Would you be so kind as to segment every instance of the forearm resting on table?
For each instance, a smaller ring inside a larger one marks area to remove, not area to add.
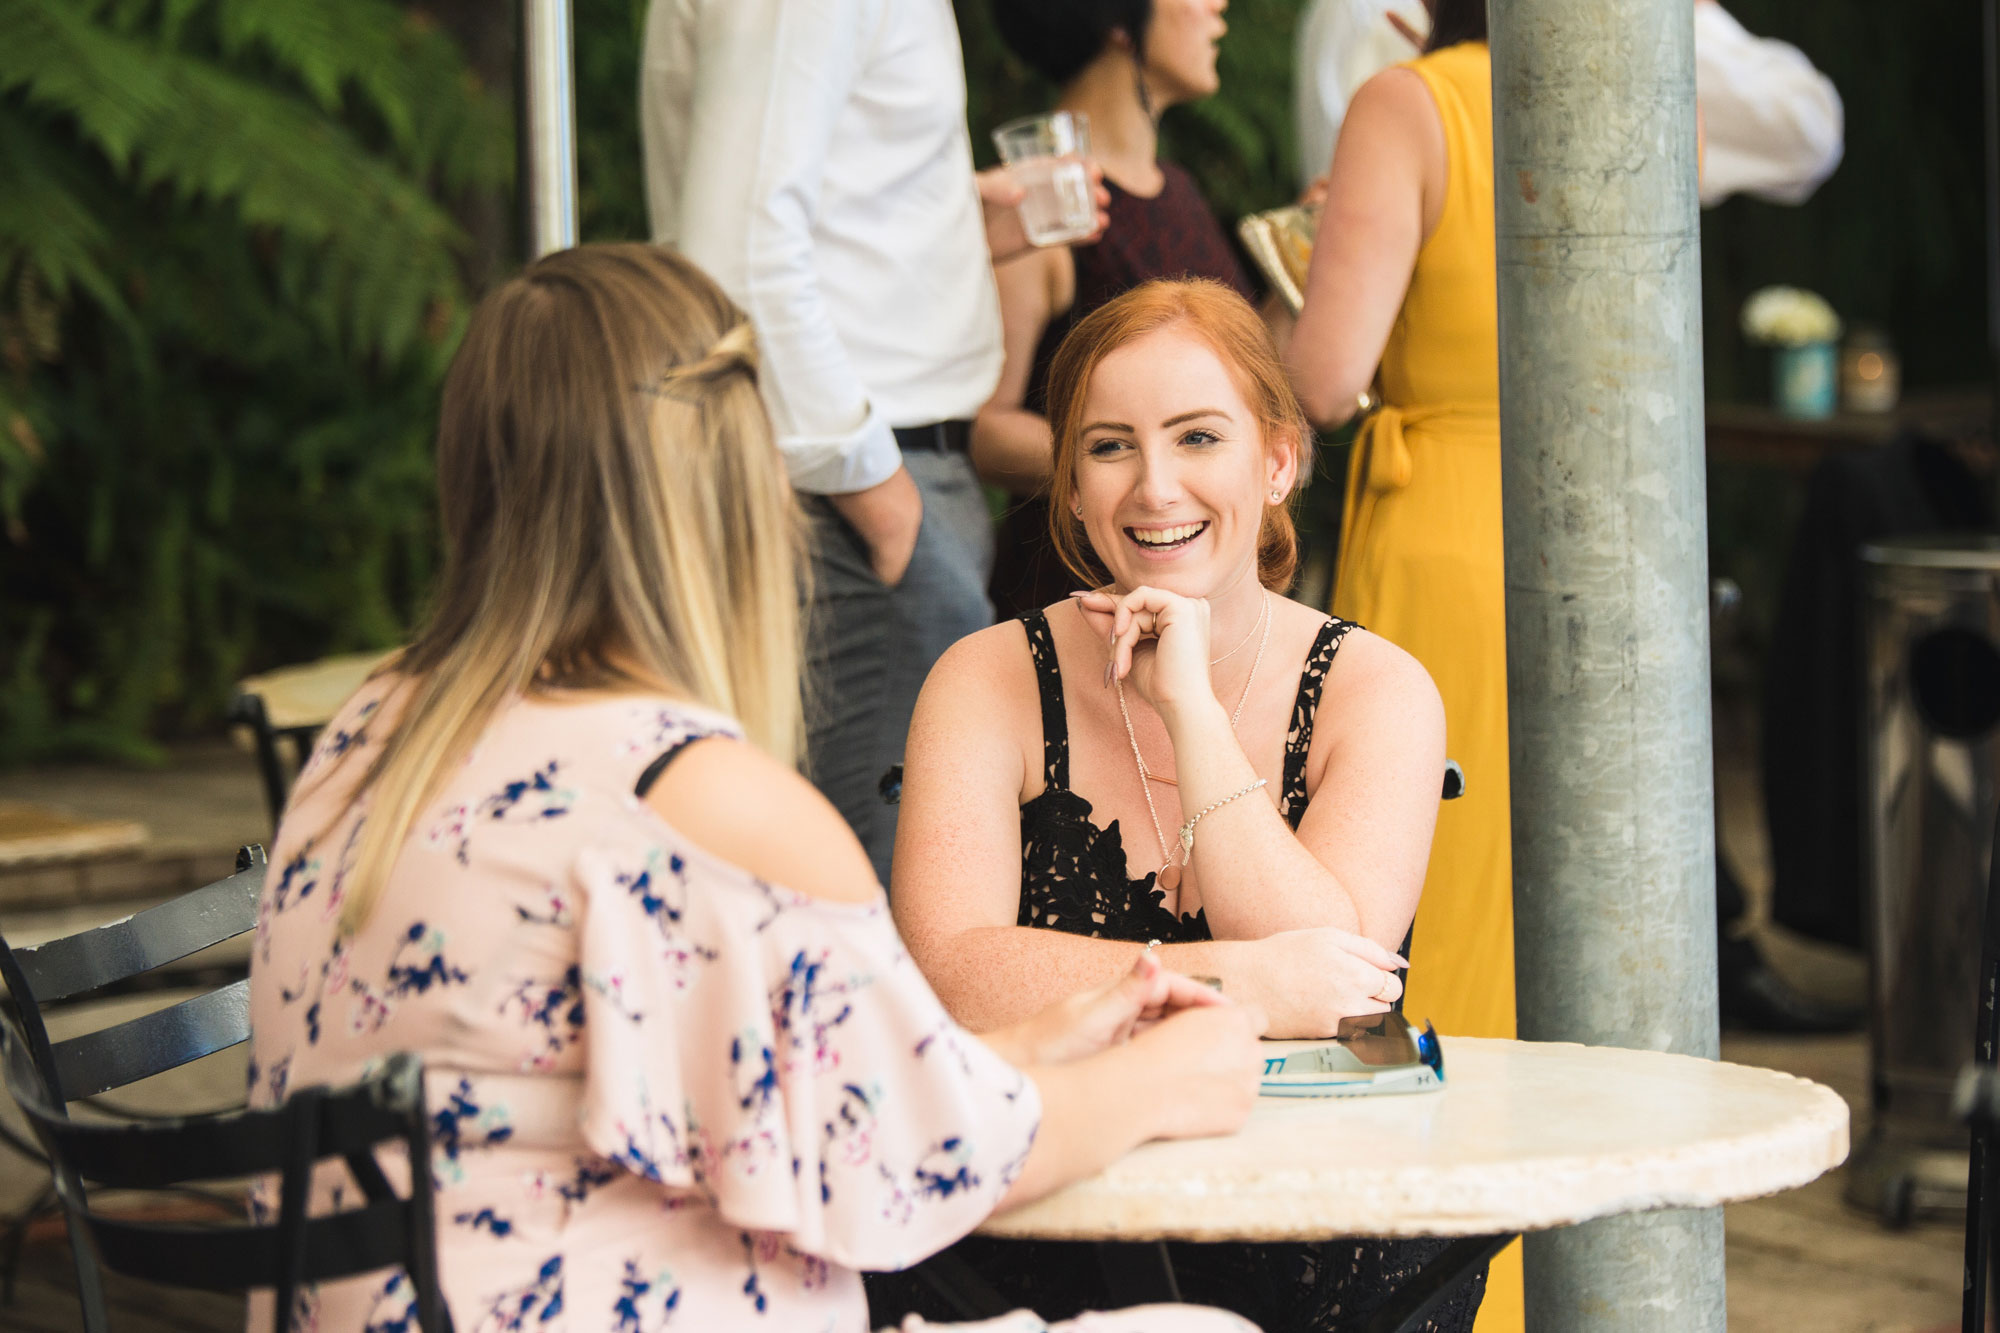
[[[1078,936],[1055,930],[1013,926],[969,928],[942,942],[941,949],[922,951],[917,960],[955,1019],[970,1031],[983,1034],[1005,1057],[1016,1060],[1014,1029],[1052,1005],[1084,990],[1114,982],[1130,970],[1145,944]],[[1168,968],[1187,975],[1226,977],[1232,948],[1226,941],[1163,946],[1158,960]]]
[[[1021,1173],[1001,1200],[996,1211],[1022,1206],[1075,1180],[1091,1175],[1156,1135],[1147,1110],[1153,1099],[1143,1095],[1143,1073],[1126,1044],[1065,1065],[1032,1067],[1024,1071],[1035,1082],[1042,1101],[1042,1123]]]

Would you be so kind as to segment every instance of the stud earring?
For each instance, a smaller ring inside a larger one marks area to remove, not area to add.
[[[1274,504],[1281,502],[1284,493],[1275,487],[1270,493],[1270,501]]]

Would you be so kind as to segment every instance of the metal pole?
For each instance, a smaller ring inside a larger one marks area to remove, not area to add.
[[[576,149],[570,0],[521,0],[522,48],[520,115],[520,158],[526,258],[530,262],[549,253],[578,243]]]
[[[1692,10],[1688,0],[1496,0],[1491,5],[1502,444],[1519,1029],[1522,1036],[1716,1056],[1718,1050],[1698,213]],[[1691,1333],[1725,1328],[1722,1214],[1708,1209],[1617,1218],[1530,1237],[1526,1246],[1527,1326],[1541,1333],[1604,1329]]]

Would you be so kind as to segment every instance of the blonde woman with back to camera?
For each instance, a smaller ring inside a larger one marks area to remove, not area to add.
[[[935,667],[917,707],[909,744],[891,901],[910,948],[955,1017],[977,1031],[1009,1024],[1062,997],[1108,984],[1149,954],[1269,1013],[1273,1037],[1328,1036],[1343,1017],[1383,1012],[1401,993],[1396,953],[1417,906],[1444,774],[1443,711],[1424,669],[1393,644],[1285,597],[1297,554],[1288,502],[1310,465],[1310,432],[1262,321],[1239,295],[1212,280],[1151,281],[1111,300],[1080,321],[1054,356],[1049,375],[1052,539],[1084,587],[1065,601],[962,640]],[[1350,1328],[1428,1256],[1424,1242],[1339,1241],[1320,1245],[1174,1246],[1183,1294],[1239,1311],[1273,1329]],[[1089,1307],[1103,1292],[1094,1258],[1074,1247],[973,1243],[960,1252],[1007,1293],[1033,1290],[1060,1310]],[[1430,1327],[1467,1327],[1480,1289],[1474,1282]]]
[[[912,1265],[1006,1207],[1093,1171],[1146,1138],[1231,1132],[1253,1103],[1260,1016],[1146,960],[1047,1013],[976,1039],[951,1020],[902,948],[859,842],[792,765],[800,747],[798,521],[756,385],[754,344],[742,315],[693,267],[664,249],[624,244],[565,251],[533,264],[481,304],[447,379],[437,449],[447,565],[431,623],[327,728],[282,823],[252,957],[252,1103],[269,1106],[301,1086],[351,1081],[392,1050],[421,1055],[434,1119],[441,1283],[459,1330],[865,1329],[859,1269]],[[329,1333],[409,1324],[410,1284],[399,1272],[306,1289],[297,1322]],[[1092,1330],[1237,1330],[1248,1326],[1222,1312],[1160,1306],[1094,1317]],[[344,1183],[330,1166],[317,1183],[323,1210]],[[994,1328],[1047,1328],[1023,1311]]]

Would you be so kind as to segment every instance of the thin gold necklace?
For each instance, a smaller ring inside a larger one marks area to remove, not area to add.
[[[1131,722],[1121,679],[1117,683],[1117,694],[1121,714],[1141,781],[1141,785],[1162,858],[1162,864],[1157,874],[1156,883],[1163,891],[1174,893],[1173,911],[1179,916],[1181,867],[1173,863],[1149,785],[1151,775],[1145,763]],[[1260,617],[1262,629],[1258,647],[1237,704],[1231,715],[1232,733],[1236,729],[1266,648],[1271,617],[1271,599],[1267,589],[1264,595],[1263,613]]]
[[[1269,609],[1268,591],[1258,618],[1237,645],[1219,657],[1211,659],[1210,666],[1218,665],[1242,649],[1265,623]],[[1147,780],[1178,788],[1178,783],[1175,777],[1146,770]]]
[[[1232,649],[1218,657],[1211,659],[1210,663],[1211,667],[1217,665],[1231,657],[1241,650],[1258,631],[1265,618],[1261,612],[1259,618]],[[1268,612],[1269,604],[1267,591],[1264,606],[1264,613]]]

